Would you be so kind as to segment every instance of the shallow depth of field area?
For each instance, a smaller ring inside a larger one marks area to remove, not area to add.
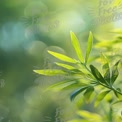
[[[0,3],[0,78],[0,122],[96,122],[122,122],[122,4],[121,0],[60,0],[62,1],[54,0],[19,0],[21,1],[13,0],[1,0]]]

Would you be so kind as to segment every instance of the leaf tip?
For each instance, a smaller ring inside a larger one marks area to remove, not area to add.
[[[37,70],[33,70],[33,72],[38,73],[38,71]]]
[[[73,38],[74,34],[71,30],[70,32],[70,34],[71,40]]]
[[[71,96],[70,95],[70,100],[73,101],[75,99]]]
[[[74,33],[72,32],[74,31],[70,30],[70,34]]]
[[[49,53],[52,51],[48,50],[46,51]]]
[[[89,35],[93,37],[93,34],[91,30],[89,33]]]
[[[92,31],[88,32],[91,34],[92,34]]]

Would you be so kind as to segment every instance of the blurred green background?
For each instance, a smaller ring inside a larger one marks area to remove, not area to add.
[[[121,53],[117,49],[121,49],[121,33],[116,33],[116,27],[117,28],[121,29],[122,25],[121,17],[114,20],[109,19],[105,23],[102,19],[100,23],[97,23],[99,15],[100,0],[63,0],[59,1],[55,0],[22,0],[18,1],[14,0],[1,0],[0,3],[0,65],[0,122],[65,122],[80,117],[76,115],[76,111],[80,109],[84,109],[88,110],[92,112],[98,112],[98,109],[94,109],[92,104],[84,104],[82,99],[79,101],[70,102],[68,94],[70,93],[69,89],[63,92],[54,92],[49,91],[47,92],[43,91],[50,85],[64,78],[60,77],[47,77],[38,75],[33,72],[34,69],[39,69],[54,68],[56,67],[54,63],[57,60],[51,56],[47,53],[47,49],[65,54],[75,58],[74,51],[71,45],[70,38],[70,34],[69,34],[71,30],[76,34],[80,42],[82,49],[85,50],[85,48],[89,31],[92,31],[94,36],[94,48],[92,52],[92,56],[97,57],[100,53],[102,51],[109,55],[116,56],[118,53],[121,58]],[[119,10],[115,11],[111,11],[103,14],[101,18],[111,16],[111,14],[117,15],[122,12],[120,8]],[[105,3],[103,7],[101,2],[102,10],[115,6],[115,4]],[[118,42],[114,43],[114,45],[109,42],[119,40]],[[114,49],[116,49],[115,52],[109,52]],[[99,59],[94,61],[99,62]],[[112,33],[113,29],[115,32]]]

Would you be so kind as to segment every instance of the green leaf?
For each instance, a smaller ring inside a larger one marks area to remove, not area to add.
[[[95,102],[95,106],[96,106],[100,103],[99,102],[103,100],[106,95],[111,91],[109,90],[105,91],[104,91],[100,93],[97,97]]]
[[[98,122],[102,122],[102,117],[98,114],[92,112],[84,111],[86,110],[81,110],[76,113],[86,120],[86,122],[96,122],[94,121]],[[82,122],[81,120],[80,122]]]
[[[97,80],[101,83],[108,85],[104,78],[103,77],[100,73],[97,68],[92,65],[90,65],[90,68],[92,73]]]
[[[112,73],[111,80],[111,84],[115,84],[114,83],[117,78],[119,74],[118,69],[117,67],[120,61],[118,61],[112,68]]]
[[[109,60],[108,59],[102,52],[100,56],[101,57],[101,61],[103,65],[107,63],[109,64]]]
[[[80,86],[85,86],[88,84],[80,83],[78,79],[70,79],[68,80],[61,81],[50,86],[46,89],[46,91],[49,90],[53,89],[62,90],[68,89],[82,87]]]
[[[70,96],[71,101],[73,101],[77,95],[84,91],[84,90],[88,88],[89,87],[82,87],[82,88],[75,90]]]
[[[104,48],[102,47],[107,48],[111,48],[114,43],[113,41],[105,40],[106,41],[101,41],[96,44],[95,47],[96,48]]]
[[[79,82],[75,82],[71,84],[63,87],[62,86],[61,90],[71,90],[72,89],[81,87],[81,84],[77,83]]]
[[[77,38],[73,32],[72,31],[70,32],[72,44],[79,59],[83,64],[84,60],[82,53],[82,50],[81,50],[79,42]]]
[[[74,69],[76,68],[67,64],[59,63],[56,62],[56,65],[60,66],[69,70]]]
[[[103,74],[105,74],[109,68],[110,71],[109,64],[108,62],[106,63],[102,66]]]
[[[77,68],[85,74],[89,74],[88,68],[87,70],[85,66],[86,65],[79,64],[77,64]]]
[[[71,87],[77,84],[78,84],[78,82],[74,80],[70,81],[63,81],[50,86],[50,87],[47,88],[47,90],[53,89],[55,90],[59,90],[68,89],[66,88]]]
[[[104,75],[104,79],[110,84],[111,84],[111,77],[110,70],[109,67]]]
[[[66,74],[64,71],[55,69],[47,69],[43,70],[33,70],[34,72],[42,75],[52,76],[57,75],[62,75]]]
[[[61,85],[64,84],[68,83],[73,81],[74,83],[74,80],[64,80],[66,81],[61,81],[52,85],[47,88],[47,89],[51,89]]]
[[[112,105],[122,102],[122,100],[118,100],[114,102],[113,101]]]
[[[118,93],[118,92],[120,92],[121,93],[121,89],[119,88],[116,89],[116,91],[114,91],[115,96],[120,99],[122,99],[122,95]],[[119,91],[117,92],[117,91]]]
[[[67,73],[71,75],[73,74],[80,75],[85,75],[81,70],[77,69],[70,69],[72,70],[68,70]]]
[[[120,97],[117,95],[119,95],[115,90],[114,92],[115,96],[118,98]]]
[[[87,89],[86,90],[84,94],[86,101],[89,102],[90,97],[94,90],[94,87],[90,87]]]
[[[67,56],[56,52],[50,51],[48,51],[48,53],[61,60],[66,62],[73,63],[77,63],[77,61]]]
[[[86,52],[85,63],[89,62],[88,61],[89,56],[92,48],[93,40],[93,36],[91,31],[89,34],[89,35],[87,47]]]
[[[111,80],[110,76],[111,77],[109,65],[109,62],[106,56],[102,53],[101,54],[101,60],[103,65],[102,68],[104,76],[104,78],[110,85],[110,78]]]

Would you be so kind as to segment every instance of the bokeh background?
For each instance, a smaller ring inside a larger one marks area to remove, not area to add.
[[[75,54],[72,46],[70,40],[70,31],[73,31],[77,36],[80,42],[82,48],[84,53],[87,42],[89,31],[92,31],[94,38],[94,47],[91,54],[92,57],[91,62],[94,60],[96,64],[99,63],[99,56],[100,52],[105,52],[110,58],[110,60],[116,60],[121,57],[121,33],[122,33],[121,29],[122,25],[121,2],[107,0],[102,3],[101,4],[101,0],[60,0],[62,1],[54,0],[10,0],[1,0],[0,3],[0,122],[66,122],[76,118],[80,118],[75,112],[80,109],[84,109],[93,112],[98,112],[100,108],[94,108],[92,103],[88,104],[84,104],[82,97],[79,101],[70,102],[69,97],[70,90],[67,90],[59,92],[45,91],[48,86],[63,79],[63,77],[55,76],[57,77],[47,77],[35,74],[32,70],[37,69],[57,68],[54,63],[54,62],[58,60],[51,56],[47,52],[47,50],[50,50],[62,53],[75,58]],[[101,8],[103,11],[100,13]],[[112,8],[117,7],[114,9]]]

